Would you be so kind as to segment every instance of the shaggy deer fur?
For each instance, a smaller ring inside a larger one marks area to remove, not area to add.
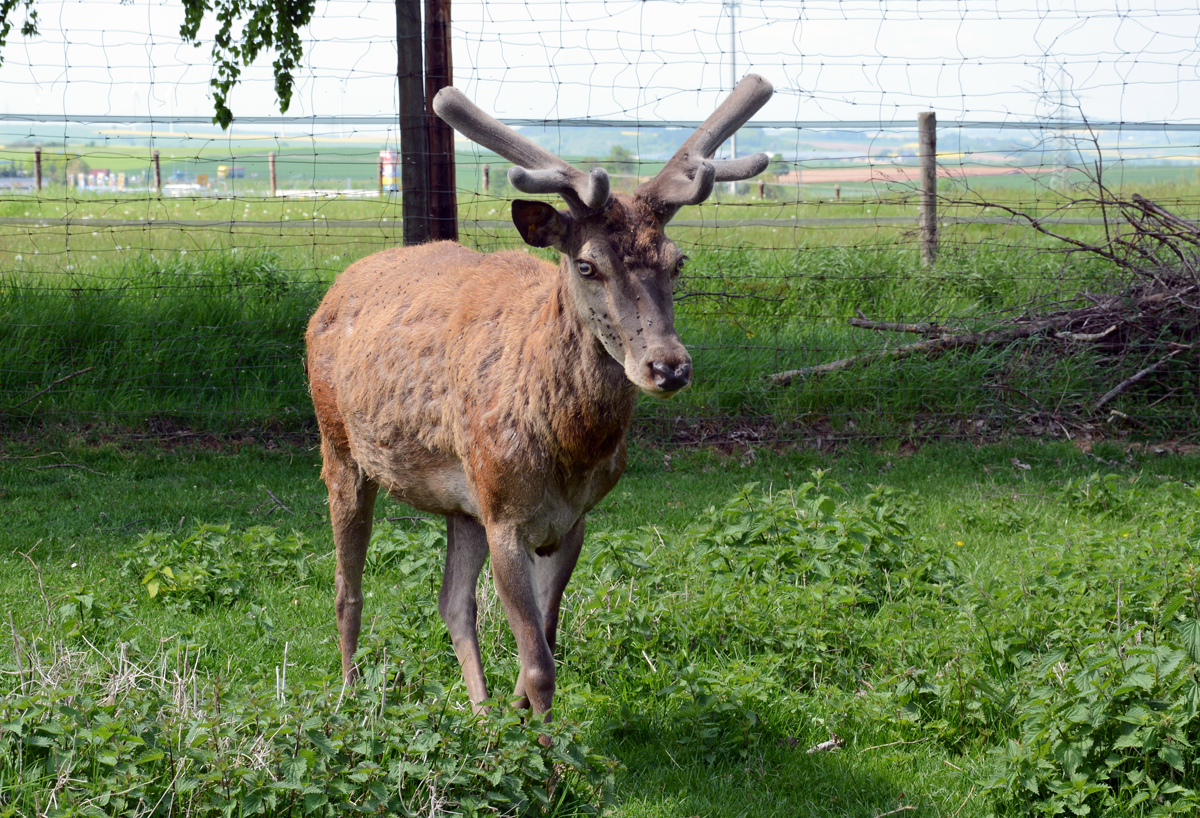
[[[766,155],[725,162],[710,161],[717,147],[770,98],[770,84],[749,75],[658,175],[631,195],[612,194],[602,168],[586,175],[484,114],[452,87],[439,92],[434,109],[456,128],[519,165],[509,172],[515,186],[528,192],[557,193],[568,203],[568,213],[536,201],[514,201],[513,220],[527,244],[561,250],[558,267],[517,251],[482,254],[449,242],[384,251],[353,264],[335,282],[307,326],[308,374],[319,426],[337,558],[335,600],[344,678],[351,682],[363,603],[361,581],[376,494],[380,488],[412,506],[447,517],[448,550],[439,604],[474,704],[488,697],[476,631],[476,582],[490,554],[496,589],[518,646],[521,668],[515,691],[517,702],[549,716],[556,678],[554,660],[559,604],[582,547],[585,514],[615,486],[626,464],[625,437],[639,391],[668,397],[691,383],[691,361],[673,327],[673,286],[685,258],[662,229],[679,207],[706,199],[715,181],[749,178],[766,167]]]

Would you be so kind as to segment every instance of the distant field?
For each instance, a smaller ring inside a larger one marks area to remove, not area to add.
[[[216,190],[227,194],[252,195],[268,190],[267,153],[276,153],[278,186],[283,189],[340,186],[371,188],[376,184],[379,150],[399,147],[384,136],[324,135],[284,138],[246,133],[219,136],[115,129],[97,133],[97,138],[42,146],[47,179],[58,179],[67,160],[82,160],[89,168],[144,175],[150,166],[152,148],[158,148],[164,181],[178,174],[189,180],[200,174],[207,175]],[[784,164],[788,172],[773,193],[779,199],[834,197],[833,184],[842,184],[841,196],[878,196],[889,191],[889,185],[908,189],[915,181],[913,156],[891,158],[874,152],[867,146],[841,145],[826,159]],[[990,182],[998,187],[1035,189],[1045,184],[1034,177],[1056,174],[1060,159],[1055,151],[1033,150],[1009,171],[999,169],[1002,153],[983,151],[974,153],[944,152],[941,162],[944,175],[960,177],[999,177]],[[1145,152],[1125,160],[1114,150],[1107,161],[1110,184],[1200,185],[1200,165],[1183,163],[1194,149],[1183,147],[1173,165]],[[481,165],[491,164],[494,192],[503,192],[507,162],[491,154],[462,151],[457,155],[458,183],[463,192],[481,192]],[[0,165],[12,161],[31,166],[32,146],[0,134]],[[220,165],[244,167],[245,177],[217,185],[217,169]],[[645,177],[658,171],[663,163],[648,161],[619,172]],[[839,156],[854,147],[861,147],[862,155]],[[775,166],[767,177],[770,182],[782,169]],[[581,156],[563,155],[570,161],[585,161]],[[1087,167],[1076,162],[1076,178]],[[792,175],[798,170],[802,179],[798,187]],[[868,153],[874,158],[869,166],[865,160]]]

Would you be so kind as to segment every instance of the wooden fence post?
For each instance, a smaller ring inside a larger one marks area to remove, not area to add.
[[[458,236],[454,129],[434,113],[432,103],[435,95],[442,88],[453,84],[452,58],[450,33],[451,17],[451,0],[425,0],[425,99],[427,118],[429,155],[427,165],[429,176],[429,228],[431,240],[457,240]]]
[[[936,114],[932,112],[923,112],[918,115],[920,169],[921,189],[920,194],[919,233],[920,255],[922,264],[927,266],[935,263],[938,247],[936,137]]]
[[[483,164],[481,172],[481,192],[486,195],[489,191],[490,179],[490,166],[487,164]]]
[[[158,150],[152,150],[152,157],[154,184],[154,189],[157,194],[161,195],[162,190],[161,179],[160,154]]]
[[[395,0],[398,56],[399,124],[400,133],[403,241],[406,246],[428,242],[430,238],[429,225],[428,172],[429,151],[426,117],[421,7],[421,0]]]
[[[277,196],[276,154],[273,151],[268,153],[269,182],[270,186],[270,196],[273,198]]]
[[[42,151],[40,147],[34,147],[35,184],[36,190],[40,192],[43,186],[42,157]]]

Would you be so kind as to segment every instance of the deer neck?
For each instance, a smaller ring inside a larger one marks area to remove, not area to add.
[[[568,271],[560,268],[545,308],[542,329],[546,335],[544,349],[554,351],[547,357],[541,399],[553,445],[563,460],[575,466],[586,466],[611,457],[623,441],[633,415],[638,391],[625,375],[622,365],[613,359],[579,317],[565,281]]]

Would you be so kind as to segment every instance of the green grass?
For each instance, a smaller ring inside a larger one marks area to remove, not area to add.
[[[744,447],[731,454],[635,446],[625,479],[590,517],[587,550],[570,588],[560,647],[558,712],[561,748],[582,748],[618,762],[612,792],[616,814],[627,816],[877,815],[910,804],[917,815],[1017,813],[1039,799],[996,782],[1004,770],[991,750],[1035,727],[1046,706],[1038,665],[1068,639],[1081,647],[1114,639],[1119,594],[1125,635],[1175,639],[1176,631],[1152,618],[1154,599],[1195,593],[1197,505],[1189,485],[1200,479],[1200,458],[1099,444],[1089,453],[1067,443],[935,444],[919,449],[894,440],[875,449],[856,445],[833,453]],[[460,765],[495,760],[527,794],[540,784],[535,764],[511,760],[536,748],[525,731],[471,723],[451,646],[435,609],[442,547],[404,507],[382,499],[368,578],[363,661],[369,668],[387,658],[395,711],[367,718],[381,703],[371,689],[338,705],[330,540],[317,454],[309,446],[213,437],[175,446],[135,441],[98,429],[7,441],[0,455],[0,562],[24,666],[61,657],[62,693],[92,691],[74,705],[79,717],[108,719],[122,736],[137,726],[128,713],[153,699],[152,684],[121,681],[117,667],[178,671],[198,692],[196,723],[209,724],[216,689],[229,712],[219,723],[234,742],[258,723],[285,725],[310,717],[337,743],[361,722],[387,737],[393,764],[424,719],[443,712],[442,730]],[[141,582],[147,554],[169,563],[205,525],[229,526],[229,538],[204,587],[150,597]],[[514,682],[516,667],[511,639],[485,579],[481,630],[490,685],[501,694]],[[29,810],[32,778],[13,778],[14,744],[0,758],[0,810]],[[795,530],[791,503],[808,510],[815,494],[780,494],[809,480],[815,468],[833,505]],[[6,693],[0,737],[24,711],[29,724],[68,718]],[[585,772],[602,770],[592,760],[564,780],[562,814],[572,814],[591,796]],[[1129,804],[1138,788],[1128,778],[1107,808],[1093,796],[1093,815],[1143,815]],[[1197,788],[1194,765],[1172,773],[1146,751],[1151,780]],[[325,762],[335,784],[359,756],[341,749]],[[12,638],[0,652],[3,685],[17,685]],[[836,753],[805,754],[832,731],[846,744]],[[288,687],[278,703],[275,675],[286,653]],[[115,708],[102,702],[106,683],[125,685]],[[264,546],[253,528],[266,524],[278,533],[276,545]],[[865,536],[868,562],[842,549]],[[105,782],[115,774],[101,762],[85,781]],[[1061,767],[1037,777],[1043,800]],[[170,709],[137,717],[178,725]],[[447,797],[476,791],[445,778]],[[123,767],[129,785],[160,786]],[[819,554],[835,570],[826,580],[813,560]],[[35,740],[22,751],[27,764],[41,753]],[[116,747],[118,767],[140,757]],[[76,738],[77,759],[97,762]],[[1174,618],[1191,622],[1192,601]]]

